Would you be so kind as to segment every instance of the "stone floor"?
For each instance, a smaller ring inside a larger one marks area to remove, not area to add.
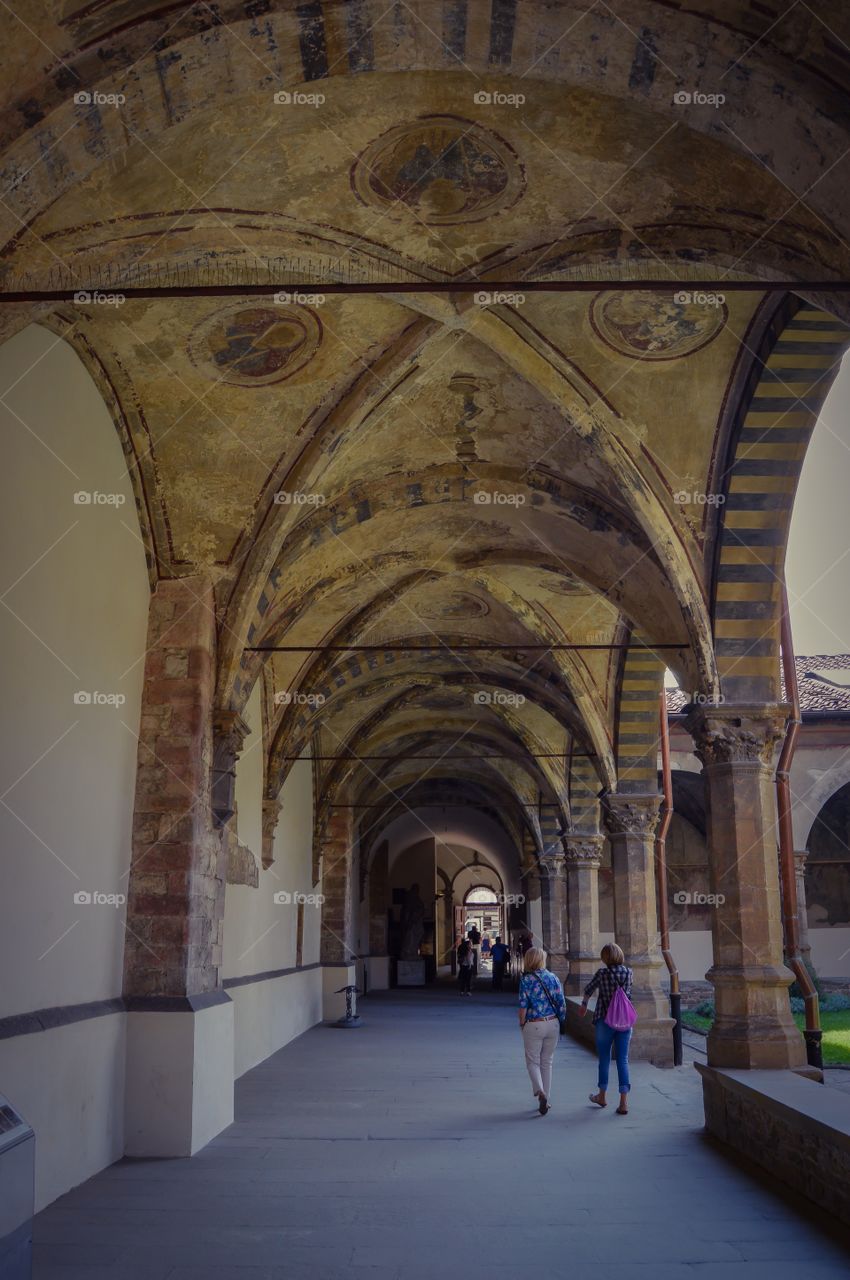
[[[362,1001],[363,1027],[353,1032],[317,1026],[242,1078],[236,1086],[237,1122],[192,1160],[123,1161],[50,1205],[36,1220],[36,1280],[391,1280],[425,1280],[466,1275],[564,1280],[817,1280],[848,1275],[850,1252],[820,1212],[799,1205],[726,1158],[702,1136],[699,1082],[691,1064],[672,1072],[636,1064],[630,1117],[589,1106],[595,1063],[585,1048],[566,1040],[559,1047],[552,1113],[541,1118],[533,1108],[511,998],[483,991],[464,1001],[452,991],[384,993]]]

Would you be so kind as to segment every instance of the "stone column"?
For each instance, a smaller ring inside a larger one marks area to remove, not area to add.
[[[569,994],[581,995],[584,987],[600,965],[598,874],[604,839],[601,834],[593,835],[568,834],[564,839],[567,885],[568,946],[568,975],[564,990]]]
[[[806,895],[805,868],[808,857],[808,850],[799,850],[794,852],[796,882],[797,886],[798,920],[801,958],[807,965],[811,965],[811,948],[809,932]]]
[[[566,977],[568,968],[567,953],[567,915],[565,858],[556,854],[548,853],[540,857],[540,878],[543,918],[543,945],[548,953],[547,967],[563,981]]]
[[[274,862],[274,841],[277,824],[281,813],[282,804],[279,796],[273,797],[264,796],[262,803],[262,850],[261,859],[264,870],[270,868]]]
[[[712,914],[713,964],[707,976],[715,989],[716,1020],[708,1037],[708,1065],[731,1068],[793,1068],[806,1065],[805,1044],[792,1019],[787,989],[794,977],[783,961],[774,784],[771,766],[775,748],[783,732],[787,711],[783,706],[728,705],[693,708],[686,721],[704,770],[712,894],[717,898]]]
[[[345,1012],[345,996],[337,993],[339,988],[355,982],[353,915],[353,835],[350,815],[336,810],[328,819],[319,836],[319,843],[322,908],[320,953],[323,969],[324,1015],[327,1020],[341,1017]]]
[[[128,1010],[126,1064],[126,1154],[137,1156],[186,1156],[204,1145],[233,1119],[233,1007],[221,984],[226,852],[221,831],[214,828],[211,804],[212,713],[215,668],[213,592],[208,581],[195,577],[159,582],[150,602],[138,759],[124,959],[124,994]]]
[[[661,1065],[673,1065],[672,1019],[669,1015],[669,999],[662,987],[662,976],[667,972],[661,955],[657,913],[654,856],[654,834],[658,822],[661,797],[656,794],[637,794],[617,793],[606,798],[605,820],[609,829],[614,880],[615,937],[634,973],[632,999],[639,1017],[632,1038],[632,1056]]]
[[[389,985],[388,922],[389,892],[388,855],[389,848],[388,843],[385,839],[374,851],[368,875],[369,909],[369,986],[374,989],[387,989]]]

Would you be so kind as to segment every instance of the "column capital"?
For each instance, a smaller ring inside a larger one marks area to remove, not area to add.
[[[213,740],[211,782],[211,803],[216,826],[222,827],[230,820],[235,810],[235,776],[236,760],[251,729],[239,713],[231,709],[220,709],[213,712]]]
[[[793,855],[795,863],[795,867],[798,872],[803,872],[810,852],[806,849],[801,850],[795,850]]]
[[[540,854],[538,860],[538,866],[540,873],[548,879],[556,879],[564,877],[566,870],[566,861],[563,855],[550,852],[544,854]]]
[[[270,797],[264,796],[262,802],[262,864],[265,869],[269,868],[274,863],[273,848],[275,831],[282,807],[280,796]]]
[[[723,704],[715,705],[694,706],[688,712],[685,723],[694,740],[695,752],[704,767],[719,764],[749,764],[770,766],[776,745],[783,735],[790,710],[787,704]]]
[[[612,835],[632,835],[645,837],[653,835],[658,821],[662,796],[656,793],[646,794],[612,793],[605,798],[604,807],[605,824]]]
[[[604,843],[604,836],[600,834],[568,834],[564,838],[565,857],[568,868],[576,867],[581,868],[596,869],[600,866]]]
[[[250,732],[250,727],[238,711],[231,709],[220,709],[213,714],[213,729],[216,742],[221,744],[222,749],[232,754],[234,758],[241,752],[245,739]]]

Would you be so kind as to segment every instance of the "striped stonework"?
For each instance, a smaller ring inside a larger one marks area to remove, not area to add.
[[[570,815],[570,828],[572,832],[588,833],[593,834],[599,830],[599,793],[602,785],[593,760],[585,756],[576,756],[570,763],[569,793]]]
[[[650,650],[637,648],[627,650],[624,661],[620,695],[617,741],[617,792],[650,794],[657,791],[658,766],[660,697],[666,668],[663,660]]]
[[[714,622],[715,647],[722,692],[726,700],[737,703],[770,701],[779,699],[779,635],[784,558],[794,495],[811,433],[850,336],[850,328],[805,303],[785,326],[767,358],[732,447],[733,453],[725,477],[722,525],[715,583]]]

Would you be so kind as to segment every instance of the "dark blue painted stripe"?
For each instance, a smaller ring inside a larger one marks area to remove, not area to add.
[[[777,576],[772,566],[755,564],[751,565],[721,564],[718,570],[718,581],[726,582],[749,583],[765,582],[772,581]]]
[[[354,74],[374,70],[374,51],[368,5],[365,0],[348,0],[345,9],[349,39],[348,58],[350,71]]]
[[[507,66],[511,64],[516,15],[516,0],[492,0],[491,9],[491,26],[489,60],[490,64]]]
[[[467,0],[449,0],[444,9],[442,35],[443,42],[449,52],[459,61],[464,61],[466,50],[467,18]]]
[[[726,499],[726,510],[783,510],[790,509],[793,499],[793,495],[780,493],[729,493]]]
[[[760,621],[773,618],[775,610],[775,604],[771,601],[717,601],[715,616],[717,620]]]
[[[298,6],[296,12],[299,24],[299,43],[305,82],[326,77],[328,73],[328,61],[321,0],[309,0],[309,2]]]

